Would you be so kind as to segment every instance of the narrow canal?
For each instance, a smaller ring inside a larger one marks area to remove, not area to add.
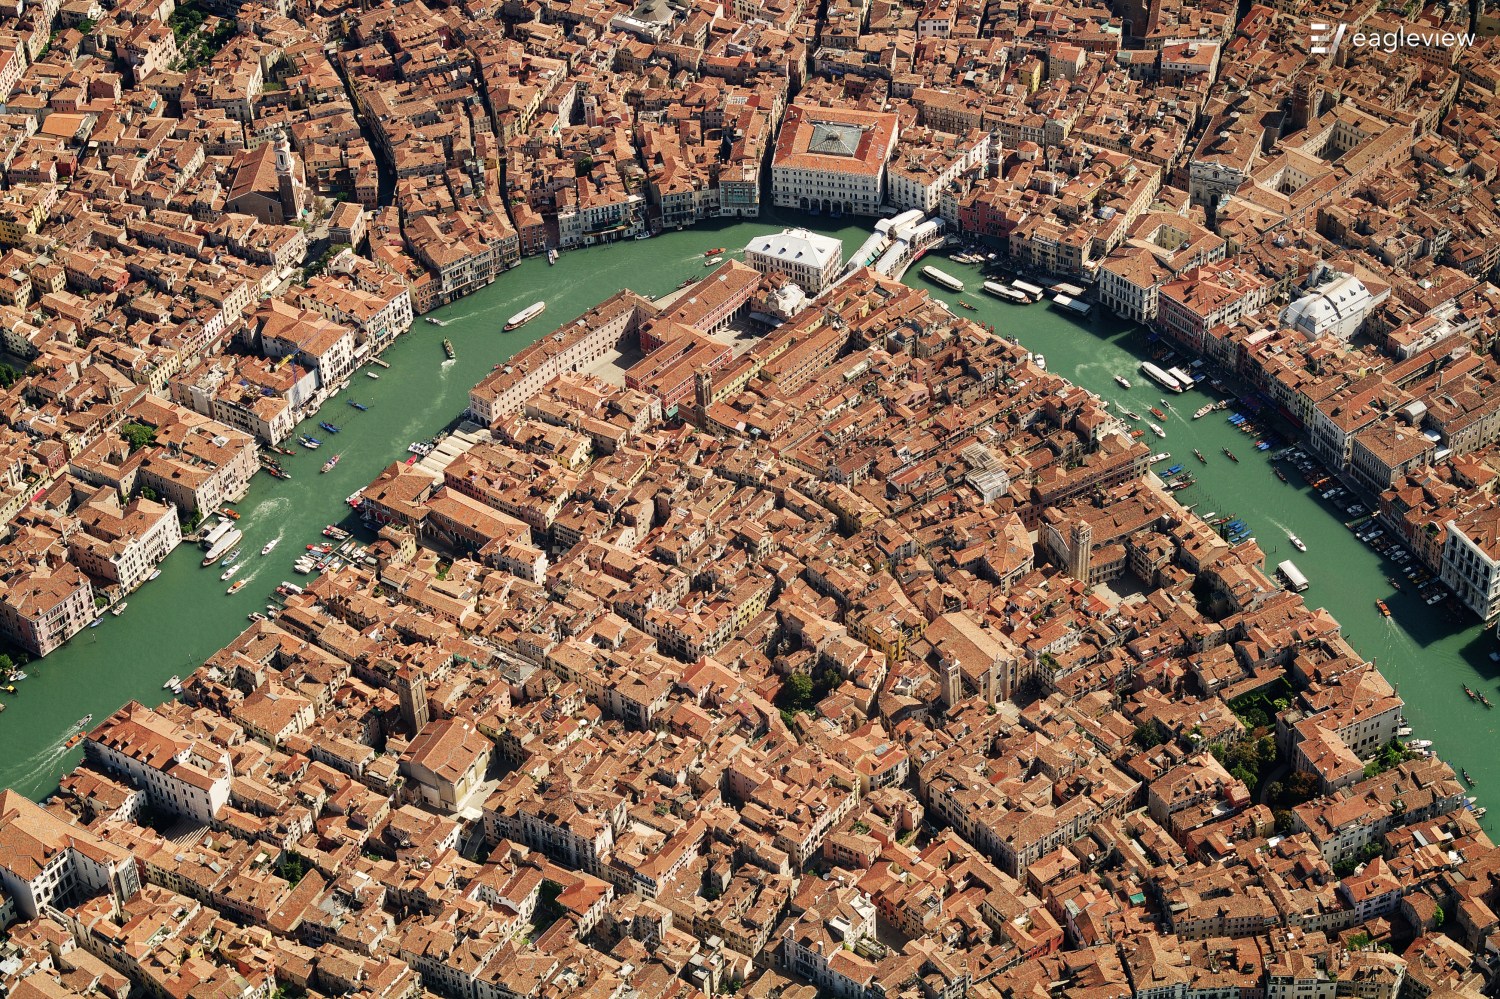
[[[258,476],[240,510],[247,565],[235,578],[250,580],[240,594],[227,595],[217,569],[202,569],[196,548],[186,545],[166,562],[161,577],[131,596],[125,614],[82,632],[60,651],[27,667],[29,675],[0,717],[0,783],[37,798],[48,793],[82,753],[64,746],[72,724],[85,712],[100,718],[131,698],[156,704],[169,696],[161,685],[171,674],[185,675],[244,628],[280,580],[295,579],[290,564],[327,524],[351,521],[344,499],[394,460],[405,460],[407,444],[449,424],[465,408],[468,389],[496,364],[624,286],[654,297],[703,272],[703,250],[721,245],[738,251],[751,237],[805,221],[771,215],[761,220],[668,233],[647,241],[568,252],[551,268],[542,258],[529,259],[485,290],[437,312],[444,329],[421,321],[386,353],[378,381],[361,375],[300,430],[324,439],[324,448],[285,460],[290,482]],[[1490,753],[1500,716],[1466,700],[1460,684],[1476,686],[1500,704],[1500,669],[1487,658],[1495,643],[1471,618],[1457,623],[1408,594],[1393,594],[1385,576],[1399,574],[1342,526],[1348,515],[1317,498],[1289,468],[1289,485],[1277,480],[1262,453],[1219,412],[1194,422],[1190,414],[1212,397],[1195,391],[1171,398],[1164,442],[1148,437],[1195,473],[1199,484],[1178,496],[1200,512],[1232,512],[1249,523],[1272,564],[1292,556],[1312,583],[1304,598],[1333,612],[1353,644],[1398,684],[1417,734],[1433,740],[1444,759],[1473,773],[1481,793],[1500,776],[1500,760]],[[945,261],[941,266],[969,284],[966,294],[946,293],[911,271],[906,281],[952,304],[962,299],[976,307],[966,314],[1046,355],[1049,369],[1143,416],[1162,394],[1136,371],[1148,348],[1142,331],[1104,316],[1078,321],[1045,303],[1020,308],[979,293],[979,269]],[[500,331],[506,318],[539,298],[548,302],[547,314],[514,334]],[[851,253],[870,231],[864,224],[817,230],[840,238]],[[317,469],[331,453],[342,453],[340,465],[324,476]],[[1307,554],[1291,552],[1288,530],[1307,542]],[[259,549],[273,537],[283,539],[275,553],[262,559]],[[452,339],[458,357],[444,362],[441,338]],[[1380,618],[1373,606],[1384,597],[1394,617]],[[336,436],[317,429],[319,419],[341,426]],[[1196,446],[1210,461],[1200,466],[1191,456]],[[1236,451],[1238,465],[1221,456],[1224,446]],[[1114,382],[1118,374],[1134,383],[1128,392]]]

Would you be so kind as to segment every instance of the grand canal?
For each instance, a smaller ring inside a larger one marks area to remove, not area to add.
[[[82,632],[60,651],[27,667],[29,675],[0,717],[0,783],[35,797],[45,796],[82,753],[64,746],[72,724],[85,712],[100,718],[131,698],[155,705],[168,696],[162,685],[167,676],[187,673],[244,628],[278,582],[293,577],[289,562],[330,523],[350,520],[344,498],[394,460],[405,459],[407,442],[434,434],[462,413],[468,389],[497,363],[623,286],[654,297],[703,272],[702,251],[715,245],[739,249],[753,236],[779,229],[790,221],[771,215],[759,221],[703,227],[636,242],[565,253],[554,267],[537,257],[526,261],[481,292],[436,312],[446,328],[420,322],[384,355],[391,366],[377,381],[360,376],[301,429],[326,439],[324,450],[287,459],[289,482],[258,476],[240,509],[249,586],[229,597],[217,571],[200,568],[195,547],[185,546],[165,562],[161,577],[130,596],[126,613]],[[1287,484],[1274,477],[1268,458],[1218,413],[1193,422],[1190,413],[1214,397],[1194,391],[1173,398],[1164,441],[1147,438],[1193,470],[1199,483],[1179,496],[1200,511],[1232,512],[1250,524],[1272,564],[1292,556],[1312,583],[1304,595],[1310,605],[1326,607],[1342,624],[1349,641],[1398,685],[1416,734],[1433,740],[1441,757],[1474,775],[1482,802],[1491,781],[1500,780],[1500,755],[1493,752],[1500,716],[1466,699],[1460,686],[1467,682],[1500,703],[1500,667],[1489,660],[1495,638],[1470,617],[1456,621],[1408,593],[1393,593],[1387,575],[1400,575],[1342,525],[1348,515],[1319,499],[1293,471]],[[1123,407],[1145,414],[1162,393],[1137,373],[1148,346],[1142,331],[1104,316],[1076,321],[1046,303],[1017,307],[980,294],[978,269],[945,261],[941,266],[969,284],[967,294],[949,294],[911,271],[906,281],[952,304],[961,299],[976,307],[965,314],[1045,355],[1049,369]],[[539,298],[549,303],[546,316],[513,334],[499,330],[507,317]],[[847,254],[869,233],[867,225],[817,229],[842,239]],[[320,476],[317,469],[331,448],[344,456],[333,472]],[[1290,530],[1307,542],[1308,553],[1295,553],[1285,538]],[[319,418],[343,426],[336,438],[316,429]],[[272,537],[284,539],[281,547],[264,559],[257,552]],[[438,341],[452,339],[458,358],[445,362]],[[1386,599],[1394,616],[1379,617],[1374,600]],[[1135,383],[1130,391],[1115,384],[1117,374]],[[1192,460],[1193,447],[1209,458],[1207,466]],[[1224,446],[1236,450],[1238,465],[1222,456]],[[363,412],[346,405],[352,399],[369,407]]]

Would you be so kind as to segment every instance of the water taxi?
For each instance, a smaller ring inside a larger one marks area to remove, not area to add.
[[[254,611],[247,614],[247,619],[253,622],[259,622],[268,620],[266,614],[258,611]]]
[[[1153,416],[1160,420],[1167,420],[1166,413],[1158,407],[1150,407],[1149,410]]]
[[[723,262],[723,256],[713,256],[704,261],[704,265],[706,268],[715,266]]]
[[[248,580],[240,579],[230,586],[226,592],[229,596],[235,594],[247,584]]]
[[[1389,618],[1390,616],[1390,610],[1384,601],[1377,599],[1375,602],[1377,609],[1382,616]]]
[[[76,733],[70,737],[65,744],[65,748],[70,749],[74,748],[82,741],[84,737],[83,733]]]
[[[240,513],[227,506],[219,510],[220,514],[234,520],[240,519]]]
[[[268,555],[279,545],[280,538],[278,537],[271,540],[262,548],[261,553],[262,557]]]
[[[549,248],[547,251],[547,258],[549,265],[555,265],[558,259],[558,251],[554,248]]]
[[[320,421],[319,426],[326,431],[335,434],[341,432],[341,428],[326,421]]]
[[[703,256],[706,257],[712,257],[724,253],[726,248],[722,247],[717,247],[704,251]]]
[[[1306,544],[1294,533],[1288,532],[1287,536],[1289,541],[1298,551],[1305,552],[1308,550]]]
[[[326,474],[332,470],[339,462],[341,458],[341,454],[335,454],[321,467],[321,472]]]
[[[94,716],[90,713],[84,716],[75,723],[74,728],[79,729],[86,728],[92,721]]]
[[[1122,415],[1132,420],[1140,420],[1141,418],[1140,414],[1128,409],[1121,409],[1120,411]]]
[[[1154,435],[1160,438],[1165,438],[1166,436],[1164,429],[1155,423],[1148,423],[1148,427]]]
[[[1047,364],[1045,356],[1040,353],[1036,353],[1032,354],[1032,362],[1041,370],[1046,371],[1047,369]]]
[[[951,291],[958,292],[964,291],[964,283],[957,278],[931,265],[922,267],[920,274],[925,278]]]
[[[448,325],[447,321],[431,316],[423,317],[427,323],[441,327]]]
[[[455,360],[456,354],[451,340],[444,338],[442,342],[442,347],[448,360]]]
[[[504,325],[503,329],[508,332],[518,328],[534,319],[545,311],[546,305],[545,301],[538,301],[512,316]]]
[[[1126,389],[1132,388],[1132,383],[1124,376],[1117,375],[1113,377],[1117,384]]]
[[[238,572],[241,567],[239,564],[235,564],[228,567],[221,575],[221,581],[226,581],[236,573]]]
[[[305,555],[300,557],[294,562],[293,567],[294,571],[300,574],[307,574],[313,571],[315,565],[315,561],[311,555]]]

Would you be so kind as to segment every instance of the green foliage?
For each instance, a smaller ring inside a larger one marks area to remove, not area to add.
[[[788,677],[783,686],[782,693],[782,698],[787,707],[793,710],[806,710],[812,707],[814,687],[812,678],[806,674],[795,673]]]
[[[155,490],[149,487],[143,487],[140,492],[142,498],[151,501],[155,501],[158,499],[158,495]]]
[[[132,453],[150,445],[155,441],[157,433],[156,429],[147,425],[132,421],[124,424],[121,428],[121,437],[128,442]]]
[[[1384,845],[1378,842],[1369,842],[1362,849],[1338,862],[1333,865],[1334,873],[1341,878],[1350,877],[1363,864],[1383,855],[1384,851]]]
[[[8,388],[12,385],[19,379],[20,375],[11,365],[4,363],[0,363],[0,387]]]
[[[307,868],[305,859],[299,854],[289,851],[283,855],[279,868],[279,873],[281,877],[294,887],[306,876]]]
[[[1134,744],[1142,749],[1149,749],[1161,745],[1167,741],[1168,734],[1165,728],[1159,721],[1154,719],[1137,724],[1133,737]]]
[[[575,162],[575,173],[579,176],[584,176],[591,172],[595,164],[594,158],[588,155],[584,155]]]
[[[1312,774],[1302,771],[1294,771],[1268,789],[1268,799],[1273,809],[1290,809],[1318,796],[1319,792],[1317,779]]]

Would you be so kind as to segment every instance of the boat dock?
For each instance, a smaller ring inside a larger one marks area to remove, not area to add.
[[[1067,309],[1081,316],[1087,316],[1093,308],[1090,304],[1068,295],[1059,293],[1052,298],[1053,304]]]

